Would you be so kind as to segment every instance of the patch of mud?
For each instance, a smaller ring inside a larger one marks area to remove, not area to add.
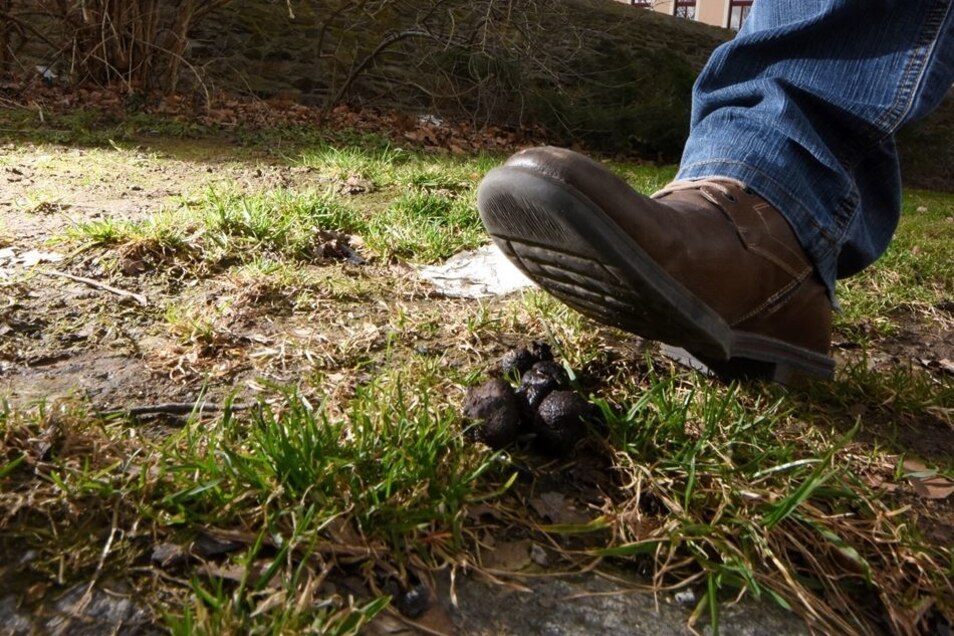
[[[0,230],[19,246],[33,246],[78,224],[106,218],[135,220],[142,219],[164,208],[177,205],[176,198],[212,185],[232,187],[248,191],[313,186],[321,180],[307,167],[268,164],[260,155],[250,150],[245,152],[248,163],[237,162],[235,149],[209,147],[196,156],[197,141],[187,147],[158,143],[155,148],[143,146],[133,149],[59,148],[53,146],[7,145],[0,164]]]
[[[123,584],[106,584],[92,587],[87,584],[78,584],[69,589],[55,600],[38,608],[24,608],[18,599],[11,595],[0,598],[0,622],[3,626],[2,633],[17,636],[35,634],[90,636],[105,634],[134,635],[163,633],[154,626],[155,619],[151,611],[137,605],[137,596]]]
[[[896,329],[888,335],[880,335],[872,330],[869,343],[863,346],[843,337],[836,336],[834,344],[835,355],[841,366],[863,362],[870,369],[881,371],[897,368],[922,368],[940,378],[952,378],[951,370],[942,361],[954,362],[954,312],[950,308],[953,304],[949,301],[941,301],[936,307],[917,309],[901,308],[893,312],[890,317]]]
[[[87,399],[99,409],[121,408],[134,404],[188,400],[197,398],[194,392],[173,385],[147,367],[143,360],[119,354],[111,354],[100,351],[86,351],[66,356],[61,360],[53,360],[32,366],[10,366],[0,373],[0,395],[4,395],[12,405],[21,405],[77,397]]]
[[[954,363],[954,315],[941,303],[932,310],[901,308],[891,316],[898,329],[889,335],[874,335],[865,347],[835,336],[834,354],[841,370],[856,366],[884,376],[884,385],[890,389],[891,373],[912,374],[950,394],[954,394],[954,375],[950,365]],[[883,396],[873,396],[859,393],[849,397],[850,419],[844,423],[849,429],[859,418],[863,426],[856,439],[864,442],[890,446],[929,459],[949,461],[954,457],[954,414],[950,405],[942,402],[925,409],[912,410]],[[847,370],[849,378],[854,371]]]
[[[689,590],[677,595],[662,594],[658,597],[634,589],[638,582],[616,578],[615,582],[593,574],[560,578],[552,576],[521,578],[515,582],[525,589],[519,591],[469,578],[459,581],[455,588],[457,605],[448,609],[460,633],[473,635],[544,634],[551,636],[575,636],[581,634],[648,634],[680,636],[693,633],[686,624],[701,593]],[[720,633],[752,636],[792,636],[812,633],[800,619],[776,606],[744,600],[738,604],[725,606],[720,614]],[[704,633],[710,633],[712,629],[702,621],[695,627]]]

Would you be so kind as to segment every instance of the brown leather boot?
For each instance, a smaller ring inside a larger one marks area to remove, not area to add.
[[[832,308],[828,294],[786,220],[769,204],[737,182],[721,179],[674,184],[651,198],[643,196],[598,163],[571,151],[555,148],[537,148],[518,153],[486,176],[478,189],[478,206],[483,223],[505,254],[541,287],[572,307],[597,320],[648,338],[684,348],[720,375],[728,377],[763,377],[789,383],[800,374],[830,377],[835,364],[829,356]]]

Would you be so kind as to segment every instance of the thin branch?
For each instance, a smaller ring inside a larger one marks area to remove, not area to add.
[[[353,69],[341,87],[330,102],[329,106],[337,105],[357,78],[377,57],[381,53],[389,47],[403,40],[414,37],[431,39],[437,41],[442,39],[426,30],[412,29],[392,34],[380,42],[371,53],[370,53]]]
[[[131,417],[136,416],[161,414],[174,415],[188,415],[194,413],[214,413],[249,410],[259,405],[254,403],[234,403],[226,406],[204,403],[179,403],[175,402],[146,405],[101,411],[100,415],[107,416],[122,415]]]
[[[132,298],[138,302],[141,306],[148,306],[148,301],[145,295],[117,288],[92,279],[54,270],[38,270],[45,275],[62,277],[113,293],[119,296]]]

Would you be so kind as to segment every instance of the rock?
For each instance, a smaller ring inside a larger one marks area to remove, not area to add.
[[[697,600],[694,591],[690,588],[676,592],[673,597],[678,604],[688,606],[695,606]]]
[[[141,634],[150,633],[148,627],[156,618],[146,606],[140,604],[142,600],[125,582],[117,581],[100,584],[90,590],[86,582],[76,585],[59,597],[48,611],[41,626],[35,618],[33,633],[64,634],[79,636],[90,636],[102,634]]]
[[[477,421],[477,425],[472,429],[474,437],[495,449],[501,448],[512,442],[519,434],[523,428],[518,400],[511,386],[505,380],[495,379],[468,390],[463,407],[463,415]]]
[[[662,602],[653,594],[636,591],[651,587],[652,581],[638,578],[629,570],[613,570],[604,564],[597,572],[586,572],[572,577],[558,576],[533,576],[520,579],[529,592],[516,594],[507,587],[471,576],[457,576],[452,585],[448,571],[440,574],[438,597],[449,599],[453,588],[458,633],[474,636],[490,636],[522,634],[544,634],[548,636],[577,636],[581,634],[618,635],[651,634],[655,636],[683,636],[692,633],[686,626],[693,608],[673,603]],[[720,611],[720,633],[736,636],[808,636],[812,632],[801,618],[768,601],[756,602],[748,595],[739,602],[724,604]],[[696,633],[713,633],[704,616],[696,626]]]
[[[539,444],[544,451],[557,455],[564,455],[571,451],[584,434],[584,419],[590,414],[590,404],[575,392],[564,390],[557,390],[550,393],[539,405],[533,423],[533,428]]]
[[[402,615],[412,619],[418,618],[426,612],[430,605],[430,591],[427,586],[423,584],[419,584],[398,597],[395,602],[395,605]]]

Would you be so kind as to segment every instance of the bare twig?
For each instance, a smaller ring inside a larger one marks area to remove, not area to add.
[[[187,415],[194,412],[205,413],[216,413],[220,412],[250,410],[258,405],[253,403],[235,403],[224,406],[214,404],[185,402],[187,403],[164,403],[138,406],[112,410],[100,411],[100,415],[109,416],[117,415],[134,416],[164,414],[173,415]]]
[[[148,299],[142,294],[121,289],[108,285],[92,279],[54,270],[38,270],[43,274],[50,276],[57,276],[83,283],[96,288],[104,290],[123,297],[128,297],[133,299],[143,306],[148,306]]]
[[[411,29],[401,32],[392,34],[383,39],[351,72],[341,87],[327,105],[329,108],[339,103],[354,82],[367,67],[385,50],[396,43],[408,38],[425,38],[435,40],[441,39],[428,31],[420,29]]]

